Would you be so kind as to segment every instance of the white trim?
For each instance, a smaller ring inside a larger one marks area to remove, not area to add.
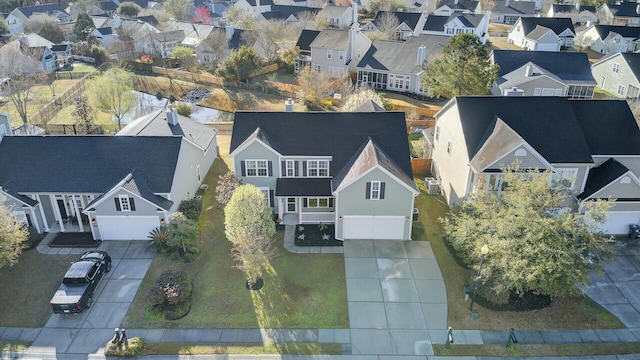
[[[37,198],[34,200],[38,201],[38,203],[40,211],[41,216],[43,221],[43,225],[44,231],[49,232],[50,229],[49,228],[47,219],[43,208],[42,203],[40,196],[40,194],[35,194],[33,195]]]
[[[640,186],[640,180],[634,175],[632,171],[629,170],[613,180],[586,198],[581,200],[580,202],[583,203],[593,198],[597,194],[603,191],[614,184],[619,182],[621,178],[625,176],[629,176],[635,183],[639,188]]]
[[[330,160],[318,159],[310,159],[312,160],[307,160],[305,161],[306,165],[306,171],[304,175],[302,176],[309,178],[326,178],[331,177],[330,170],[331,161]],[[317,167],[313,168],[310,167],[310,162],[315,162],[317,163]],[[313,175],[313,176],[309,174],[310,170],[315,170],[317,171],[317,175]],[[325,175],[320,175],[320,171],[326,169],[327,174]],[[320,163],[326,163],[326,168],[322,168],[320,167]]]
[[[160,208],[160,206],[134,193],[127,189],[122,187],[126,178],[117,185],[102,195],[102,198],[96,201],[91,207],[96,208],[100,204],[106,200],[107,198],[111,199],[113,194],[118,191],[123,191],[128,193],[135,197],[135,198],[140,199],[145,202],[151,206],[156,208]],[[87,209],[83,209],[83,213],[87,214]],[[167,210],[161,209],[165,212]],[[159,196],[161,195],[156,195]],[[167,199],[170,200],[172,199]]]
[[[247,147],[255,142],[257,142],[264,147],[280,158],[281,157],[283,157],[283,155],[279,153],[258,138],[252,138],[250,139],[248,138],[244,140],[242,144],[237,147],[234,151],[229,154],[234,158],[240,152],[247,148]],[[258,129],[257,127],[256,130]]]
[[[265,159],[246,159],[244,160],[245,166],[245,173],[244,175],[240,174],[240,176],[255,178],[264,178],[269,177],[269,161],[271,160]],[[249,175],[249,171],[248,162],[255,162],[256,165],[255,170],[256,174],[254,175]],[[259,175],[259,170],[263,169],[259,167],[259,162],[264,162],[265,164],[264,170],[266,171],[265,175]]]
[[[531,146],[514,130],[509,126],[505,122],[505,125],[517,135],[521,139],[521,143],[518,144],[499,156],[491,163],[479,171],[471,165],[471,166],[476,173],[480,173],[485,172],[486,169],[493,167],[496,163],[509,154],[516,151],[520,147],[524,147],[528,149],[531,154],[550,170],[555,170],[555,167],[550,163],[539,153]],[[487,140],[480,149],[476,153],[476,155],[481,153],[484,149],[490,143]],[[470,163],[472,163],[475,156],[471,159]]]
[[[382,181],[376,180],[377,181],[372,181],[370,182],[369,197],[367,200],[379,200],[381,199],[382,191],[381,187]],[[377,189],[374,189],[374,185],[377,185]],[[373,196],[376,195],[378,196]]]
[[[337,198],[337,194],[341,191],[358,181],[372,171],[376,169],[381,171],[392,179],[411,192],[416,196],[420,194],[419,191],[411,187],[401,180],[396,176],[384,168],[379,165],[376,165],[361,174],[357,177],[348,182],[343,182],[336,190],[331,193]]]
[[[117,198],[119,202],[119,207],[121,212],[132,212],[131,203],[129,200],[130,196],[122,194],[117,194]]]

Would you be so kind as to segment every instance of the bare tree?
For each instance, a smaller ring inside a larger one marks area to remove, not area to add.
[[[170,16],[178,20],[186,20],[189,16],[189,7],[190,3],[189,0],[166,0],[163,4],[164,11]]]
[[[53,16],[42,14],[36,14],[31,16],[28,20],[24,22],[23,27],[24,33],[28,34],[29,33],[36,33],[44,23],[58,23],[57,19]]]
[[[252,14],[247,11],[241,7],[237,6],[232,6],[225,12],[224,16],[228,23],[236,28],[248,30],[255,28],[255,22]]]
[[[20,43],[16,41],[5,46],[0,60],[0,79],[6,79],[7,88],[9,96],[25,126],[28,124],[28,102],[33,87],[37,84],[43,83],[46,76],[43,71],[41,64],[34,59],[41,59],[43,54],[43,49],[28,50],[26,55],[20,50]]]
[[[259,53],[270,62],[271,62],[277,59],[285,41],[293,37],[292,29],[287,28],[282,21],[274,20],[269,21],[261,21],[257,23],[257,29],[247,33],[252,34],[246,39],[249,40],[252,35],[251,43],[253,43],[256,50]]]
[[[229,40],[227,37],[226,32],[214,29],[206,39],[202,43],[202,51],[205,56],[204,60],[212,69],[216,69],[218,64],[222,61],[225,55],[229,49]]]
[[[89,134],[92,130],[95,125],[94,122],[95,113],[93,107],[89,103],[87,95],[81,93],[74,97],[74,102],[75,108],[72,113],[72,116],[75,118],[76,122],[75,124],[79,126],[80,130],[80,133]]]
[[[378,31],[373,34],[376,39],[387,40],[396,38],[395,32],[400,24],[398,18],[391,12],[382,12],[376,21],[375,25]],[[368,37],[373,40],[369,35]]]
[[[320,110],[322,107],[322,100],[326,93],[331,89],[332,83],[332,79],[330,74],[325,72],[319,73],[311,68],[310,66],[307,66],[300,71],[296,79],[300,87],[297,95],[299,100],[303,101],[310,110]]]

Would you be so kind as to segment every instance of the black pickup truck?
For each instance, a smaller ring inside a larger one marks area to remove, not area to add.
[[[77,262],[72,263],[65,275],[62,283],[51,300],[50,304],[54,314],[76,314],[81,312],[86,308],[91,308],[94,290],[99,284],[104,274],[111,270],[111,258],[107,252],[96,250],[84,253]]]

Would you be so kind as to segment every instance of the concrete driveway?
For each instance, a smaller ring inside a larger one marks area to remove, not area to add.
[[[112,271],[107,273],[94,293],[94,302],[92,307],[77,315],[52,315],[33,343],[32,348],[45,350],[53,347],[60,358],[66,358],[74,355],[86,358],[87,354],[95,353],[98,349],[104,346],[109,339],[113,337],[115,327],[120,327],[123,319],[156,253],[156,249],[149,246],[149,241],[106,241],[101,243],[98,249],[107,251],[112,257]]]
[[[352,355],[433,355],[432,341],[436,343],[443,343],[446,335],[447,307],[446,291],[442,276],[429,242],[423,241],[395,241],[347,240],[344,244],[344,251],[352,351]]]
[[[631,240],[621,237],[617,242],[617,247],[612,261],[603,265],[604,274],[593,274],[589,285],[584,293],[604,307],[613,314],[630,329],[640,329],[640,239]]]

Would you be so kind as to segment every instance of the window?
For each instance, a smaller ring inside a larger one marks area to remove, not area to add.
[[[440,127],[439,125],[436,125],[434,137],[436,141],[439,139]]]
[[[447,145],[446,151],[450,156],[451,152],[452,144],[451,140],[448,140]]]
[[[261,187],[258,189],[263,193],[265,200],[265,204],[268,208],[270,205],[270,193],[269,188],[265,188]]]
[[[324,177],[329,176],[329,160],[308,160],[307,163],[307,177]]]
[[[575,185],[578,172],[577,168],[561,168],[556,170],[558,171],[553,175],[552,180],[556,183],[561,183],[565,185],[569,190],[573,190]]]
[[[612,71],[615,73],[619,73],[619,65],[620,67],[619,63],[615,63],[614,62]]]
[[[366,199],[375,200],[379,200],[384,199],[385,191],[385,183],[380,181],[374,181],[370,182],[366,182]]]
[[[345,58],[345,51],[339,51],[339,58],[340,60],[344,60]]]
[[[625,86],[623,85],[618,85],[617,92],[619,95],[624,96],[625,94]]]
[[[327,50],[327,59],[332,59],[332,50],[328,49],[330,50]]]
[[[535,88],[534,91],[534,96],[540,96],[541,92],[542,89],[540,88]]]
[[[243,171],[243,176],[252,177],[263,177],[270,176],[269,166],[269,162],[265,160],[248,160],[244,162],[245,166],[245,171]]]
[[[202,181],[201,180],[201,175],[200,166],[198,165],[196,169],[196,173],[198,182]]]
[[[134,198],[130,197],[127,195],[117,195],[119,196],[113,200],[115,200],[116,210],[119,211],[126,212],[135,211],[135,205]]]
[[[288,177],[292,177],[296,176],[295,171],[295,161],[291,160],[287,160],[286,162],[285,160],[285,176]]]
[[[312,208],[328,208],[329,206],[329,199],[327,198],[307,198],[307,206],[305,207]]]

